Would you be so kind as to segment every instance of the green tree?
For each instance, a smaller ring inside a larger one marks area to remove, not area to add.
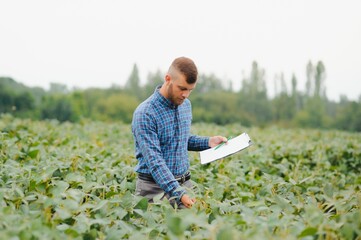
[[[30,117],[35,119],[37,115],[35,109],[35,102],[32,92],[31,94],[31,89],[21,84],[19,84],[11,78],[0,78],[0,113],[10,113],[17,117]]]
[[[317,97],[327,97],[324,95],[325,91],[324,83],[326,75],[326,71],[323,63],[321,62],[323,61],[319,61],[316,66],[315,70],[314,71],[315,76],[314,77],[315,84],[314,85],[314,96]]]
[[[85,117],[93,119],[97,119],[97,112],[96,107],[95,107],[100,100],[106,98],[110,92],[104,89],[94,88],[90,88],[83,91],[82,90],[82,95],[83,96],[79,97],[78,101],[82,102],[77,104],[82,105],[84,104],[84,108],[82,111]],[[77,101],[77,100],[73,100],[76,101]]]
[[[305,93],[306,97],[310,97],[311,96],[312,88],[312,83],[314,82],[313,77],[314,79],[314,68],[311,61],[309,61],[306,67],[306,78],[307,76],[306,85],[306,89]]]
[[[59,95],[51,94],[53,95],[44,96],[43,101],[41,108],[41,119],[56,119],[60,121],[61,122],[69,121],[74,122],[78,120],[78,117],[74,112],[70,101],[66,95]]]
[[[8,113],[12,111],[14,107],[14,95],[9,91],[2,86],[0,84],[0,113]]]
[[[298,126],[304,127],[317,128],[321,128],[325,126],[326,121],[326,117],[324,113],[324,107],[322,101],[320,101],[320,99],[315,98],[311,98],[306,100],[305,108],[297,113],[295,117],[295,122],[296,122]]]
[[[119,94],[114,94],[107,97],[98,101],[95,107],[96,112],[95,115],[97,119],[105,121],[114,120],[120,120],[126,123],[130,123],[132,119],[133,113],[135,109],[139,103],[138,99],[133,95],[131,95],[124,93]]]
[[[50,86],[49,93],[54,94],[65,94],[69,92],[67,86],[65,84],[57,83],[50,83]]]
[[[202,74],[200,74],[197,81],[197,93],[201,93],[214,92],[224,91],[224,88],[222,84],[222,81],[213,74],[208,75]]]
[[[38,117],[38,113],[35,109],[35,104],[33,95],[29,92],[25,92],[14,97],[14,105],[15,107],[14,112],[14,116],[19,117],[26,117],[34,119],[37,119]]]
[[[148,97],[154,92],[156,87],[159,85],[163,84],[164,80],[164,75],[159,69],[154,73],[150,72],[147,77],[147,81],[144,87],[143,88],[143,92],[144,94],[143,99],[147,98]]]
[[[135,95],[138,99],[142,99],[142,94],[140,85],[140,81],[139,72],[138,68],[136,64],[134,64],[133,67],[132,71],[125,85],[124,89],[130,94]]]
[[[307,75],[306,92],[306,97],[304,100],[305,104],[303,109],[297,113],[295,120],[296,123],[300,126],[310,127],[315,128],[322,128],[326,127],[330,125],[331,120],[327,113],[326,109],[327,103],[327,97],[325,91],[325,85],[326,71],[322,61],[319,61],[315,68],[310,61],[306,68]],[[313,94],[311,93],[313,90]]]
[[[77,116],[77,119],[85,118],[89,118],[91,117],[90,113],[91,113],[90,107],[91,109],[91,104],[87,104],[85,95],[85,91],[82,91],[78,90],[69,94],[69,100],[72,107],[72,110],[73,114]]]
[[[361,131],[361,101],[358,102],[354,101],[349,101],[346,96],[342,96],[340,100],[340,102],[337,107],[336,117],[332,127],[339,129],[351,131]]]
[[[245,77],[242,82],[242,86],[239,97],[239,106],[240,111],[251,115],[250,119],[254,119],[256,120],[251,124],[255,125],[259,124],[264,125],[272,119],[272,114],[270,102],[268,101],[267,90],[265,82],[265,72],[263,69],[259,68],[257,62],[252,62],[252,69],[249,77]]]
[[[222,91],[212,92],[194,95],[191,97],[193,112],[193,118],[194,122],[210,122],[218,124],[226,124],[236,122],[248,123],[247,115],[240,112],[237,103],[238,94]]]
[[[282,122],[284,126],[285,125],[291,125],[291,120],[293,119],[295,112],[295,103],[292,95],[289,94],[287,89],[287,85],[285,81],[284,76],[282,73],[280,76],[276,76],[276,87],[278,81],[280,85],[280,92],[275,96],[273,100],[271,100],[273,112],[273,117],[276,122]],[[294,91],[294,89],[291,90]]]
[[[297,89],[297,79],[295,75],[296,74],[292,74],[291,85],[292,83],[292,88],[291,93],[293,105],[293,115],[295,115],[295,113],[302,109],[302,104],[303,106],[302,100],[302,96],[298,90]]]

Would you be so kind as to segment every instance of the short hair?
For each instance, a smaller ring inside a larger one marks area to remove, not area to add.
[[[193,84],[197,81],[198,71],[196,66],[194,62],[190,58],[184,57],[179,57],[174,60],[171,65],[170,68],[171,69],[172,67],[179,71],[180,73],[184,75],[188,84]]]

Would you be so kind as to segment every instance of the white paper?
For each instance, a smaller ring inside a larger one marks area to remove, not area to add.
[[[200,152],[200,154],[201,164],[205,164],[227,156],[231,155],[248,147],[252,144],[251,140],[247,133],[242,133],[242,134],[238,136],[227,141],[228,142],[217,148],[217,146]]]

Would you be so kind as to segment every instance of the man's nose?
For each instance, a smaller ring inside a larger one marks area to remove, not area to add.
[[[190,93],[190,91],[188,90],[186,90],[182,92],[182,97],[187,98],[189,97]]]

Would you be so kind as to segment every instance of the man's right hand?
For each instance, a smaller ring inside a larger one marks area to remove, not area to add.
[[[196,201],[196,199],[194,199],[190,198],[190,196],[186,194],[184,194],[181,198],[181,202],[183,203],[185,207],[190,208],[191,208]]]

